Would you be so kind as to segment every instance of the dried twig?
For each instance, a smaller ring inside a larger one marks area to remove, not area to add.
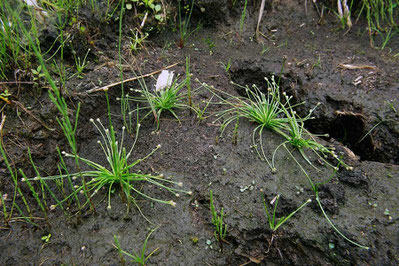
[[[340,68],[353,70],[358,69],[367,69],[378,70],[377,67],[369,65],[361,65],[363,64],[358,65],[352,64],[345,64],[341,63],[338,65]]]
[[[162,71],[173,67],[179,64],[181,62],[176,62],[178,63],[173,64],[158,70],[144,75],[138,76],[131,78],[125,79],[125,80],[113,83],[99,88],[95,88],[79,94],[88,94],[101,91],[105,91],[112,87],[120,85],[123,83],[125,83],[137,80],[141,78],[146,78],[161,72]]]
[[[18,101],[14,101],[13,99],[12,103],[14,103],[35,120],[48,130],[51,131],[55,131],[55,129],[48,126],[48,125],[38,118],[29,110],[21,103]]]
[[[2,136],[3,128],[5,123],[6,117],[7,116],[2,113],[2,117],[0,125],[0,141],[2,140]]]
[[[256,35],[257,41],[259,41],[259,37],[260,29],[259,31],[261,21],[263,14],[265,2],[265,0],[262,0],[259,12],[258,20],[256,30]]]

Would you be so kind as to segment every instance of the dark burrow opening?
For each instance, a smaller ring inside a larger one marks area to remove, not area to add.
[[[346,146],[356,155],[362,160],[380,161],[381,160],[380,156],[376,155],[372,138],[371,137],[366,130],[366,124],[364,116],[358,113],[346,112],[340,112],[336,111],[333,119],[323,117],[319,117],[314,120],[310,120],[305,123],[306,128],[311,132],[315,134],[328,134],[330,139],[332,138]]]

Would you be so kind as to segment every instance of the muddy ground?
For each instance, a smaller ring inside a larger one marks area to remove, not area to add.
[[[106,191],[94,197],[97,213],[86,212],[81,218],[66,219],[58,208],[49,213],[50,226],[38,219],[39,228],[18,220],[0,228],[0,265],[116,265],[121,262],[114,244],[114,235],[118,236],[122,250],[140,252],[149,230],[159,226],[149,239],[146,254],[158,249],[147,261],[148,265],[288,265],[397,265],[399,261],[399,210],[398,206],[399,158],[399,105],[399,58],[393,55],[399,51],[398,36],[389,44],[393,52],[371,48],[364,21],[360,21],[347,33],[339,28],[339,23],[333,15],[326,15],[322,21],[312,7],[291,0],[266,7],[260,30],[269,38],[256,42],[254,38],[259,3],[249,5],[242,35],[238,34],[241,8],[229,9],[224,1],[203,1],[204,15],[197,6],[192,22],[194,26],[201,17],[207,23],[189,38],[183,49],[177,48],[178,32],[168,31],[151,36],[141,52],[135,55],[128,52],[128,40],[124,38],[124,78],[134,77],[133,72],[145,74],[179,62],[172,70],[184,77],[185,57],[190,56],[193,78],[237,96],[243,92],[229,81],[244,85],[256,84],[266,90],[264,77],[281,76],[281,90],[294,97],[295,102],[307,101],[296,110],[303,116],[320,101],[314,119],[305,124],[312,133],[328,133],[330,137],[319,140],[327,145],[334,145],[344,156],[344,160],[353,167],[353,172],[341,169],[331,181],[320,188],[321,201],[333,223],[349,238],[371,248],[367,250],[352,245],[336,233],[327,222],[317,205],[306,178],[298,166],[282,148],[276,154],[277,173],[273,173],[252,148],[251,133],[256,126],[243,119],[239,123],[237,144],[232,143],[233,127],[227,129],[222,137],[213,113],[223,108],[213,104],[207,109],[209,117],[202,122],[187,110],[179,110],[180,123],[170,115],[164,115],[158,132],[152,118],[143,121],[133,158],[143,157],[159,143],[163,147],[139,166],[142,172],[163,174],[183,183],[183,188],[192,191],[194,195],[176,198],[154,187],[142,188],[152,195],[177,201],[176,207],[151,202],[138,197],[138,204],[150,223],[134,207],[126,216],[126,206],[116,191],[111,197],[112,209],[107,211]],[[41,92],[31,86],[22,86],[18,100],[39,119],[57,130],[49,131],[29,115],[14,105],[7,106],[4,111],[8,118],[2,136],[9,156],[18,168],[22,168],[33,178],[34,173],[27,156],[28,146],[32,151],[34,160],[45,175],[56,174],[59,159],[54,147],[69,148],[55,120],[57,110],[48,98],[45,87]],[[82,103],[78,132],[79,155],[105,164],[98,142],[100,136],[88,119],[99,117],[104,123],[108,117],[104,93],[84,94],[87,90],[119,81],[116,23],[104,27],[94,40],[95,46],[83,78],[68,81],[70,108],[78,102]],[[277,213],[278,217],[289,214],[309,198],[314,200],[274,233],[269,229],[263,207],[261,190],[269,202],[279,193],[281,197]],[[221,251],[214,237],[209,202],[209,190],[213,190],[216,209],[224,208],[228,242]],[[119,131],[122,127],[120,108],[120,86],[110,88],[111,108],[114,127]],[[1,190],[12,196],[12,181],[2,158],[0,164]],[[270,156],[283,139],[274,133],[266,131],[264,137],[266,153]],[[323,181],[331,175],[331,170],[320,166],[318,171],[303,163],[313,180]],[[208,90],[200,89],[194,96],[194,103],[201,105],[212,96]],[[367,65],[367,68],[347,69],[342,64]],[[145,79],[149,87],[154,87],[156,77]],[[139,83],[125,83],[125,88],[138,88]],[[50,241],[46,243],[40,238],[51,233]],[[230,60],[232,65],[227,72],[223,66]],[[303,160],[299,153],[292,152],[298,161]],[[127,18],[123,32],[130,31]],[[317,158],[309,153],[314,164],[318,165]],[[36,207],[34,199],[30,195],[29,202]],[[193,82],[193,88],[200,87],[200,82]],[[35,216],[43,217],[38,208]],[[29,194],[28,188],[23,186],[23,192]],[[12,202],[10,195],[5,203]]]

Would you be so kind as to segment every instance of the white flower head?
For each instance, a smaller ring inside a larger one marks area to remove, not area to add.
[[[155,86],[155,91],[161,91],[165,89],[165,88],[169,88],[172,84],[174,75],[174,71],[163,70],[159,76],[158,77],[157,82]]]

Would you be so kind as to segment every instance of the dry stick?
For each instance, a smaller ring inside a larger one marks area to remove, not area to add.
[[[2,139],[2,133],[6,118],[6,114],[5,116],[2,112],[2,117],[0,125],[0,142]]]
[[[259,30],[260,24],[263,14],[265,2],[265,0],[262,0],[259,12],[259,15],[257,24],[256,33],[256,38],[258,42],[259,40],[259,32],[260,32]]]
[[[35,82],[18,81],[2,81],[1,83],[0,81],[0,85],[3,84],[35,84]]]
[[[35,120],[48,130],[51,131],[56,131],[54,130],[56,129],[52,128],[38,118],[29,110],[21,103],[18,101],[13,100],[12,103],[14,103],[19,107],[25,112],[29,115]]]
[[[116,82],[99,88],[92,89],[80,94],[88,94],[101,91],[105,91],[112,87],[120,85],[123,83],[127,83],[128,82],[137,80],[141,78],[145,78],[156,74],[162,71],[173,67],[179,64],[181,62],[176,62],[178,63],[173,64],[158,70],[144,75],[138,76],[132,78],[124,79],[126,80]]]

